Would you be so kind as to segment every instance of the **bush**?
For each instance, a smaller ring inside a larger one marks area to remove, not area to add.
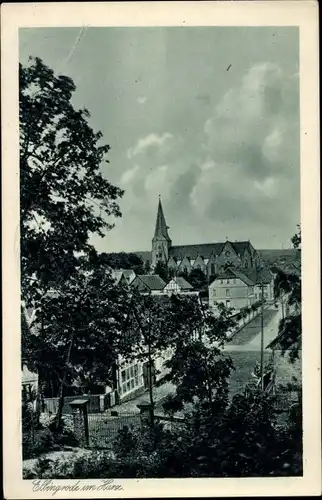
[[[32,431],[32,429],[23,429],[23,459],[33,458],[43,453],[54,450],[58,450],[65,446],[69,446],[74,447],[80,445],[73,431],[73,425],[71,417],[63,417],[61,428],[57,431],[55,424],[55,417],[50,415],[41,415],[38,426]]]
[[[52,432],[47,428],[44,429],[39,429],[35,430],[33,434],[31,433],[23,433],[23,459],[33,458],[37,456],[50,450],[57,449],[60,447],[55,445],[55,438]]]

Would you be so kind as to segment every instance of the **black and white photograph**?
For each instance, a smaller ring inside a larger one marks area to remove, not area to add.
[[[119,479],[244,478],[302,478],[304,474],[303,437],[302,330],[302,295],[302,247],[301,184],[300,27],[295,25],[267,26],[263,25],[93,26],[84,23],[77,26],[20,26],[18,31],[19,59],[17,64],[19,120],[20,314],[20,409],[21,478],[40,486],[55,480],[102,480],[109,494],[117,494]]]

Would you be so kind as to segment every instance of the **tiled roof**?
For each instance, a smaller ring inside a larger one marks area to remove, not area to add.
[[[245,250],[245,249],[250,247],[250,242],[248,241],[242,241],[240,242],[230,242],[237,254],[238,254],[241,256],[242,256]]]
[[[113,278],[116,282],[118,284],[122,278],[123,274],[123,271],[115,271],[113,270],[111,274]]]
[[[249,286],[253,286],[256,282],[253,280],[248,276],[239,270],[237,269],[232,268],[228,268],[228,269],[219,275],[217,279],[222,279],[237,278],[239,279]]]
[[[267,267],[263,267],[265,268],[257,270],[255,269],[244,269],[243,272],[246,275],[256,284],[268,284],[272,282],[273,277],[270,271]]]
[[[161,279],[159,275],[138,275],[137,278],[141,280],[150,290],[162,290],[166,285],[166,283]]]
[[[184,290],[193,289],[192,285],[182,277],[181,276],[177,276],[179,277],[174,278],[176,282],[179,286],[180,288]]]
[[[191,259],[195,259],[199,255],[205,258],[209,258],[212,254],[219,255],[225,243],[208,243],[206,244],[190,245],[186,245],[174,246],[170,248],[170,255],[176,259],[180,259],[182,260],[185,256]]]

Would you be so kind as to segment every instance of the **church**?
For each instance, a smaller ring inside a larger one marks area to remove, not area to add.
[[[261,260],[259,254],[254,248],[250,241],[230,241],[190,245],[172,245],[172,241],[169,235],[160,197],[159,198],[157,214],[154,235],[152,241],[152,248],[150,252],[135,252],[142,260],[146,269],[155,269],[157,263],[160,262],[167,266],[170,276],[176,276],[182,274],[188,275],[193,269],[200,269],[209,279],[218,275],[230,266],[241,270],[248,275],[254,275],[261,264]]]

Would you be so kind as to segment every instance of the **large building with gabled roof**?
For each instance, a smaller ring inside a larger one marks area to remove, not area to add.
[[[175,276],[182,274],[188,274],[194,269],[201,269],[209,278],[218,274],[224,270],[227,266],[232,266],[236,268],[241,269],[247,274],[249,272],[254,273],[261,263],[260,255],[253,246],[250,241],[229,241],[190,245],[173,245],[168,232],[169,227],[167,225],[160,197],[159,198],[154,235],[152,241],[152,248],[150,252],[136,252],[137,255],[141,257],[146,268],[150,267],[154,270],[158,262],[161,262],[167,266],[170,275]]]

